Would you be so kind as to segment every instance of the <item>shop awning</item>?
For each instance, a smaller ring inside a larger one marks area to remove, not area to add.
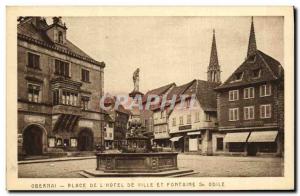
[[[249,136],[248,142],[275,142],[276,138],[278,134],[278,131],[263,131],[259,132],[255,131],[256,132],[251,132],[250,137]]]
[[[228,143],[229,142],[246,142],[247,139],[249,135],[249,132],[240,132],[236,133],[227,133],[224,139],[224,142]]]
[[[195,132],[188,132],[187,135],[201,135],[201,132],[199,131]]]
[[[174,137],[170,139],[171,141],[175,142],[179,140],[179,139],[183,137],[181,136],[176,136],[178,137]]]

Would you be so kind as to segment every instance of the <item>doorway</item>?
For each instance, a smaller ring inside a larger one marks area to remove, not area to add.
[[[83,129],[78,135],[78,150],[81,151],[89,151],[93,150],[93,145],[94,147],[93,143],[94,143],[93,133],[91,129],[85,128],[87,129]]]
[[[43,154],[43,129],[36,125],[30,125],[24,130],[23,135],[23,147],[25,151],[26,155],[39,155]]]

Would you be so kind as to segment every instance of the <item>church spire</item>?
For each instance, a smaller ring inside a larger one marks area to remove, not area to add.
[[[211,49],[211,53],[210,58],[209,67],[214,68],[219,67],[218,57],[217,52],[216,42],[215,33],[215,29],[213,29],[213,37]]]
[[[247,58],[252,55],[256,53],[257,49],[255,34],[254,26],[253,17],[251,17],[251,26],[249,39],[248,48],[247,54]]]
[[[216,42],[215,33],[215,29],[213,29],[213,36],[211,49],[210,60],[208,68],[207,76],[207,80],[211,82],[220,82],[220,67],[218,59],[217,49]]]

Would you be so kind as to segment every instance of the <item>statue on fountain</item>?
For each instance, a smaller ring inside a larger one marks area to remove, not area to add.
[[[137,95],[139,95],[143,96],[143,92],[142,94],[139,90],[139,85],[140,77],[139,75],[140,69],[138,68],[134,71],[133,76],[133,81],[134,87],[133,91],[128,95],[133,98]]]
[[[139,90],[139,73],[140,69],[138,68],[134,71],[133,76],[134,90],[132,91],[138,92]]]

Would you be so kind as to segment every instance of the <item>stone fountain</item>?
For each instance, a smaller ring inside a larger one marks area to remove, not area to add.
[[[97,166],[95,170],[86,170],[80,173],[86,177],[143,177],[150,176],[150,177],[173,176],[180,176],[194,174],[193,170],[185,169],[179,169],[177,163],[177,152],[156,152],[152,150],[151,145],[150,138],[146,136],[145,128],[142,127],[140,115],[141,111],[137,108],[133,108],[134,117],[129,121],[129,125],[126,134],[126,142],[122,147],[120,152],[109,153],[105,152],[96,152],[96,160]],[[134,90],[129,94],[132,98],[138,95],[143,95],[138,91],[139,69],[137,69],[134,74],[133,81],[134,79]]]

